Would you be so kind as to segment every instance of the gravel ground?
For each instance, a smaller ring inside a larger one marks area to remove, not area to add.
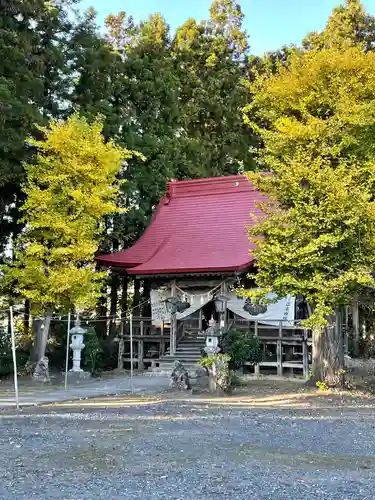
[[[141,499],[154,500],[212,500],[219,499],[326,500],[373,499],[375,484],[375,414],[373,408],[259,409],[205,404],[194,400],[183,402],[170,401],[118,408],[96,409],[26,409],[20,414],[0,414],[0,500],[60,499],[64,500]]]

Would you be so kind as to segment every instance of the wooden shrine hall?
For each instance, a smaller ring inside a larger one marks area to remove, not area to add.
[[[251,328],[262,341],[264,348],[264,360],[256,370],[267,368],[281,375],[286,369],[299,371],[307,375],[309,342],[307,334],[296,326],[296,310],[298,315],[298,308],[294,297],[287,297],[261,311],[255,311],[246,307],[246,300],[236,294],[236,287],[251,287],[247,275],[253,264],[246,227],[254,223],[249,213],[260,214],[259,204],[264,198],[244,175],[178,181],[170,181],[149,225],[142,236],[128,249],[96,258],[99,264],[120,270],[143,280],[149,280],[151,287],[151,318],[132,318],[133,337],[138,346],[136,356],[138,368],[150,367],[162,369],[168,367],[176,359],[190,366],[197,365],[205,340],[202,333],[208,326],[208,322],[212,316],[222,328]],[[119,354],[122,361],[129,362],[125,348],[129,339],[129,326],[127,321],[122,330]]]

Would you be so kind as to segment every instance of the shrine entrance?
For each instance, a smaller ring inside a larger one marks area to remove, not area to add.
[[[202,330],[205,331],[209,326],[209,322],[212,317],[213,317],[216,322],[218,323],[220,318],[219,319],[219,315],[216,310],[214,301],[212,299],[211,301],[204,305],[201,310],[202,312]]]

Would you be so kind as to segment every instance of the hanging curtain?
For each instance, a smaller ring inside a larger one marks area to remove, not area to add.
[[[150,296],[151,300],[151,304],[152,324],[155,326],[161,326],[162,323],[166,324],[170,324],[170,314],[167,310],[165,300],[170,297],[170,290],[163,290],[159,289],[157,290],[151,290]],[[190,307],[184,311],[176,314],[176,318],[179,320],[186,318],[196,312],[213,299],[213,294],[211,291],[203,294],[201,293],[194,293],[194,291],[187,293],[177,293],[181,300],[185,300],[190,303]]]
[[[246,298],[236,296],[234,292],[229,292],[227,295],[229,299],[227,306],[228,309],[237,315],[245,319],[252,321],[257,321],[263,324],[278,325],[280,320],[282,320],[284,325],[293,326],[294,322],[295,300],[295,296],[288,295],[287,297],[267,306],[267,310],[264,314],[260,314],[254,317],[242,308],[245,304]],[[271,300],[276,296],[273,294],[268,294],[267,298]]]

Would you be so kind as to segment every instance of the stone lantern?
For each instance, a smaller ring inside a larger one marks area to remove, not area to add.
[[[221,350],[219,346],[218,347],[219,342],[220,330],[217,326],[215,321],[212,317],[209,322],[209,326],[204,333],[206,337],[206,345],[204,351],[209,355],[213,355],[219,353]]]
[[[71,342],[70,347],[73,352],[73,365],[70,372],[80,373],[84,372],[83,371],[80,366],[81,362],[81,352],[85,346],[83,342],[85,331],[80,325],[80,321],[78,317],[75,321],[75,326],[70,330],[70,334]]]

